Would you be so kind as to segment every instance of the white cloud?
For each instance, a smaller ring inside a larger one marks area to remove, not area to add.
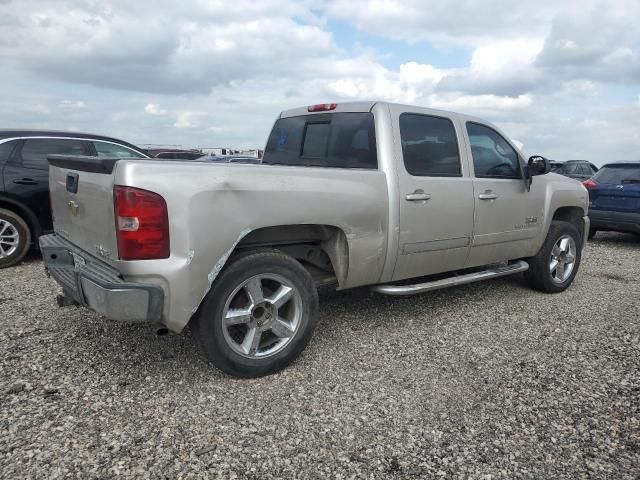
[[[86,105],[84,101],[78,100],[75,101],[71,100],[62,100],[59,105],[61,108],[66,109],[82,109],[86,107]]]
[[[145,113],[152,115],[166,115],[168,111],[161,109],[160,105],[153,103],[148,103],[145,107],[144,109]]]
[[[202,112],[184,111],[176,113],[176,120],[173,125],[177,128],[197,128],[200,124],[200,120],[206,115]]]
[[[423,0],[325,0],[220,1],[196,0],[181,2],[62,0],[54,4],[43,0],[23,0],[3,4],[0,19],[0,54],[3,65],[0,123],[43,128],[64,128],[71,125],[141,143],[174,143],[188,146],[233,145],[239,147],[263,146],[276,114],[285,108],[333,100],[379,99],[456,110],[489,119],[522,142],[528,150],[558,158],[635,158],[640,150],[640,52],[639,2],[628,0],[612,0],[604,4],[594,0],[541,0],[532,4],[492,0],[430,1],[427,9]],[[331,31],[334,19],[342,20],[341,27],[369,32],[350,46],[347,35]],[[378,36],[396,40],[366,42]]]
[[[528,107],[532,104],[532,96],[529,94],[523,94],[516,97],[489,95],[485,94],[483,95],[435,94],[430,97],[431,103],[434,107],[449,110],[453,110],[472,113],[476,112],[485,114],[491,111],[503,113],[518,110],[522,110]]]

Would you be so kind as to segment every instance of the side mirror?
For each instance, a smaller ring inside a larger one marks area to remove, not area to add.
[[[540,156],[531,156],[528,160],[528,176],[532,177],[533,176],[546,174],[551,171],[551,164],[549,160],[544,157]]]
[[[533,176],[541,175],[549,173],[551,170],[551,164],[549,160],[544,157],[540,156],[531,156],[528,160],[527,166],[525,172],[525,187],[527,191],[530,191]]]

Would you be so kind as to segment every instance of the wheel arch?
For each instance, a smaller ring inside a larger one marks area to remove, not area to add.
[[[265,248],[275,249],[291,256],[302,263],[305,268],[309,270],[317,284],[327,283],[332,275],[339,286],[343,286],[347,280],[349,259],[349,248],[346,234],[341,228],[332,225],[318,224],[308,224],[294,225],[281,225],[264,227],[251,231],[240,240],[232,253],[231,258],[256,249]]]
[[[20,202],[5,196],[0,196],[0,208],[2,208],[13,212],[23,218],[29,228],[34,245],[37,247],[37,241],[42,232],[42,228],[34,212],[26,205]]]
[[[581,235],[581,239],[584,235],[584,228],[583,217],[585,216],[585,212],[583,208],[575,206],[564,206],[556,209],[552,217],[552,221],[563,221],[574,224]]]

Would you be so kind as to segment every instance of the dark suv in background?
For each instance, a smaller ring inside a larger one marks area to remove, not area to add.
[[[590,202],[588,214],[591,220],[590,239],[594,236],[598,230],[625,232],[640,234],[640,162],[613,162],[603,166],[594,177],[582,183],[588,189]]]
[[[40,235],[51,232],[52,226],[48,180],[48,167],[47,156],[51,154],[63,154],[129,158],[150,158],[143,150],[129,143],[109,137],[71,132],[19,130],[0,130],[0,268],[8,267],[19,262],[33,244],[37,245],[37,240]]]
[[[585,160],[571,160],[562,162],[551,160],[551,171],[580,181],[584,181],[592,177],[599,170],[596,166]]]

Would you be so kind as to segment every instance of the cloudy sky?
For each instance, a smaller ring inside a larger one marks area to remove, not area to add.
[[[599,163],[615,159],[640,159],[640,0],[540,0],[522,3],[505,0],[263,0],[181,0],[0,0],[0,87],[0,126],[72,129],[108,134],[139,144],[157,143],[207,147],[225,146],[262,147],[276,115],[284,109],[313,103],[362,99],[387,100],[470,113],[493,121],[522,145],[526,154],[538,153],[556,159],[583,158]]]

